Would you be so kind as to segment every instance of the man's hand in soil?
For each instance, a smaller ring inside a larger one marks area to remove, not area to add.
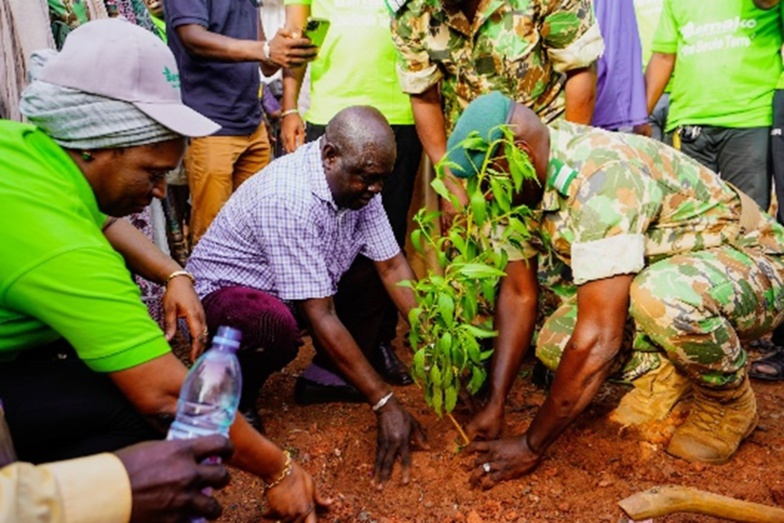
[[[331,499],[322,497],[316,488],[310,475],[306,472],[297,463],[292,463],[292,473],[274,487],[267,490],[268,511],[263,516],[268,519],[284,522],[294,522],[317,523],[317,508],[325,509],[332,503]]]
[[[472,472],[469,480],[472,486],[480,487],[484,490],[490,489],[499,482],[518,478],[530,472],[538,466],[542,458],[530,449],[527,442],[527,434],[488,442],[473,442],[466,448],[466,452],[476,454]]]
[[[126,469],[130,482],[132,494],[131,522],[180,522],[199,517],[214,519],[220,516],[222,509],[218,502],[211,496],[202,491],[207,488],[219,489],[228,484],[229,476],[225,465],[202,463],[209,457],[216,456],[225,461],[233,454],[233,446],[229,440],[217,435],[188,440],[146,442],[119,450],[115,453]]]
[[[465,428],[466,434],[471,441],[480,440],[488,441],[497,439],[501,433],[504,421],[503,401],[498,405],[489,401],[473,418]]]
[[[404,409],[394,396],[377,412],[378,420],[377,452],[373,475],[378,483],[379,489],[390,478],[395,460],[399,455],[401,461],[402,469],[402,484],[408,484],[410,477],[410,452],[412,442],[418,449],[427,449],[426,436],[418,421]]]

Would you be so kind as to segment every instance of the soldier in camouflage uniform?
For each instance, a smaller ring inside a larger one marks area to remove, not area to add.
[[[474,128],[484,136],[497,125],[510,121],[518,148],[529,155],[541,184],[528,184],[517,200],[535,209],[530,241],[519,247],[504,246],[511,258],[499,293],[495,322],[499,331],[493,363],[490,400],[467,427],[471,434],[491,439],[498,437],[503,419],[503,403],[532,335],[536,303],[536,253],[558,257],[571,267],[577,297],[564,303],[545,323],[537,342],[537,353],[556,373],[550,394],[525,435],[496,441],[474,443],[471,450],[481,453],[472,480],[489,484],[521,475],[535,467],[546,449],[589,402],[604,379],[615,370],[638,387],[624,399],[643,413],[645,400],[660,401],[661,394],[671,392],[664,414],[685,391],[692,390],[695,396],[690,415],[673,437],[666,451],[675,456],[710,463],[725,463],[757,423],[756,404],[746,374],[746,356],[740,341],[765,335],[784,320],[784,228],[758,208],[754,202],[694,160],[658,142],[638,136],[614,133],[561,122],[545,127],[530,110],[495,92],[474,101],[460,118],[449,144],[454,175],[475,175],[476,153],[455,146]],[[624,349],[622,339],[628,316],[634,322],[634,346]]]
[[[596,79],[591,67],[601,54],[604,46],[588,0],[387,0],[388,4],[403,3],[392,21],[392,35],[400,54],[398,74],[402,90],[411,96],[416,126],[425,151],[435,165],[446,152],[446,138],[460,114],[471,101],[481,94],[499,91],[530,107],[547,123],[564,115],[573,122],[589,123],[593,112]],[[448,180],[447,186],[457,195],[464,196],[458,185]]]

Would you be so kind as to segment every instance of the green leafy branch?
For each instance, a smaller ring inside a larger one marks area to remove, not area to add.
[[[524,205],[516,205],[514,196],[521,191],[526,180],[536,179],[535,171],[527,155],[516,146],[513,133],[507,126],[501,126],[502,137],[491,142],[474,132],[457,146],[467,151],[484,153],[482,164],[476,167],[477,175],[467,180],[468,205],[462,206],[456,196],[450,193],[444,182],[447,169],[456,165],[444,160],[436,166],[436,177],[431,184],[436,193],[452,202],[458,212],[449,229],[439,234],[440,212],[421,209],[414,217],[416,228],[411,235],[412,245],[421,256],[427,251],[433,251],[442,274],[431,271],[417,282],[408,281],[401,283],[414,291],[418,305],[409,314],[410,332],[409,339],[414,352],[412,375],[424,390],[426,402],[440,417],[445,411],[460,430],[450,413],[455,407],[462,386],[472,395],[479,391],[487,377],[486,360],[492,356],[492,350],[483,350],[482,340],[490,340],[498,334],[491,327],[498,283],[509,260],[503,245],[518,249],[530,237],[528,223],[532,211]],[[492,151],[503,151],[508,166],[499,165]]]

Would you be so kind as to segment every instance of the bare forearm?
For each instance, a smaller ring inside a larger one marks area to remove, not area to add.
[[[670,79],[675,66],[676,58],[676,54],[666,54],[653,52],[645,72],[646,102],[648,114],[652,113],[667,84]]]
[[[261,61],[265,58],[262,41],[248,40],[233,38],[209,31],[204,27],[196,25],[185,25],[177,28],[178,35],[189,53],[198,57],[217,61],[234,62]]]
[[[236,450],[229,463],[247,472],[252,473],[268,483],[276,477],[284,467],[285,461],[285,456],[279,447],[253,429],[246,421],[243,416],[238,415],[230,429],[230,438]]]
[[[282,78],[283,88],[283,95],[281,101],[281,107],[282,111],[297,109],[302,84],[306,69],[304,66],[290,69],[284,69]]]
[[[403,316],[407,318],[410,310],[416,307],[416,299],[412,290],[408,288],[398,285],[399,282],[408,280],[412,281],[415,280],[415,276],[409,264],[401,252],[396,255],[396,256],[389,260],[382,262],[378,262],[376,266],[382,281],[390,297]]]
[[[316,317],[311,317],[306,314],[314,335],[325,350],[336,367],[368,400],[371,404],[375,404],[380,399],[389,392],[389,389],[371,366],[351,335],[334,313]]]
[[[501,408],[513,384],[523,358],[531,342],[534,330],[537,313],[537,297],[514,297],[507,293],[501,292],[497,301],[494,328],[500,332],[496,341],[492,362],[489,402]]]
[[[577,289],[577,322],[561,358],[549,396],[538,412],[527,434],[529,448],[538,455],[543,454],[575,417],[582,412],[594,396],[609,372],[613,361],[621,346],[628,308],[630,287],[634,274],[627,274],[585,283]]]
[[[755,5],[757,8],[767,10],[779,5],[780,0],[753,0]]]
[[[183,268],[162,251],[127,220],[118,219],[104,230],[104,234],[114,249],[122,255],[127,265],[132,272],[152,282],[163,283],[167,276]]]
[[[611,368],[611,360],[593,361],[587,359],[584,352],[575,348],[570,341],[563,355],[548,397],[540,408],[527,433],[529,447],[538,455],[542,455],[569,425],[589,404],[608,375]]]
[[[567,72],[567,79],[565,85],[565,117],[567,121],[587,125],[591,123],[594,110],[596,95],[596,75],[595,70],[591,67],[580,69]]]
[[[439,90],[437,85],[418,95],[411,95],[411,101],[416,129],[424,150],[434,165],[442,159],[446,152],[447,138],[445,128],[445,118],[441,107]]]

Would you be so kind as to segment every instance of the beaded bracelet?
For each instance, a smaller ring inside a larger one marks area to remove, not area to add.
[[[267,491],[277,486],[286,478],[292,473],[292,463],[291,456],[289,451],[283,451],[286,459],[283,467],[281,471],[275,479],[271,482],[263,486],[263,490]]]
[[[178,270],[173,272],[166,277],[163,282],[164,287],[168,286],[169,282],[173,279],[180,276],[185,276],[190,279],[193,284],[195,284],[195,279],[193,275],[189,272],[184,270]]]

